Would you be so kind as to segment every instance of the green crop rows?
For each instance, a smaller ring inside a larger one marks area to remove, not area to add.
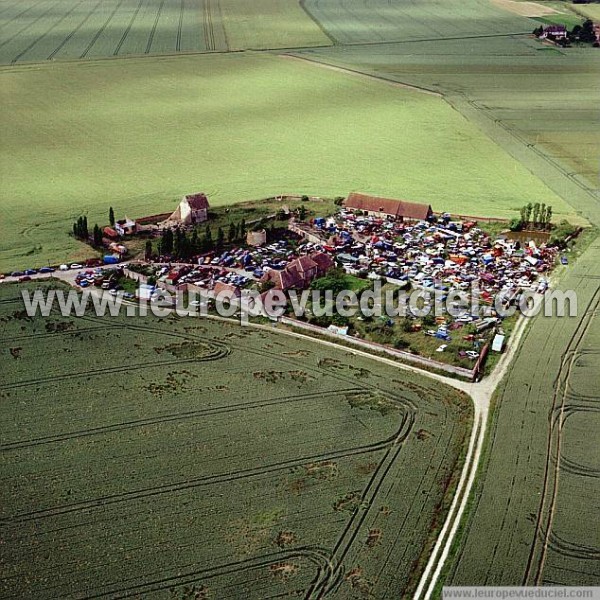
[[[2,426],[0,434],[3,485],[0,494],[3,564],[2,597],[41,598],[134,594],[146,598],[182,593],[185,584],[208,590],[211,597],[260,599],[297,590],[335,592],[345,597],[359,589],[381,596],[399,597],[415,584],[415,567],[435,527],[440,525],[471,420],[469,400],[450,389],[378,363],[275,334],[204,320],[42,317],[30,319],[23,312],[17,287],[0,287],[0,318],[2,322]],[[385,568],[392,557],[395,567]]]
[[[37,62],[47,60],[96,58],[151,54],[168,54],[184,52],[224,51],[248,48],[276,48],[292,46],[329,45],[330,41],[295,1],[257,0],[251,3],[239,0],[80,0],[73,2],[50,0],[8,1],[0,12],[0,63]]]

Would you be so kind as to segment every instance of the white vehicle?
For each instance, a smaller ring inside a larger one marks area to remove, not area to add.
[[[64,271],[70,270],[67,264],[62,264],[59,266],[59,270]]]
[[[84,268],[83,265],[82,265],[78,263],[72,263],[69,268],[72,270],[76,269],[80,269]],[[62,269],[62,266],[61,267]]]
[[[474,351],[467,351],[466,354],[468,358],[473,359],[473,360],[478,358],[479,357],[479,353]]]
[[[447,347],[447,344],[441,344],[436,350],[436,352],[444,352]]]

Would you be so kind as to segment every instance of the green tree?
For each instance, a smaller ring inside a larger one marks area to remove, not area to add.
[[[533,212],[533,207],[532,203],[528,203],[526,206],[526,213],[525,226],[528,226],[531,220],[532,210]]]
[[[145,243],[145,260],[148,261],[151,259],[152,255],[152,249],[153,251],[152,245],[152,241],[148,239]]]
[[[550,228],[551,227],[551,223],[553,212],[552,206],[548,206],[546,210],[546,228]]]
[[[304,221],[307,215],[307,210],[305,206],[301,205],[297,210],[297,214],[299,222],[300,221]]]
[[[102,246],[102,232],[98,224],[95,224],[93,230],[93,242],[94,246],[98,247]]]
[[[542,228],[543,227],[545,226],[546,218],[546,207],[545,203],[542,203],[540,208],[539,219],[539,224]]]
[[[217,232],[216,249],[220,251],[223,248],[225,239],[224,233],[221,227],[219,227]]]
[[[109,209],[109,222],[112,228],[115,224],[115,216],[113,207],[111,206]]]
[[[510,231],[516,232],[521,230],[523,225],[523,219],[517,218],[512,218],[509,224],[509,227]]]
[[[231,243],[235,242],[235,241],[237,237],[236,225],[232,222],[231,221],[229,228],[228,238],[228,242]]]
[[[239,236],[240,240],[245,238],[247,233],[247,229],[246,222],[244,218],[242,218],[240,225]]]
[[[167,229],[163,232],[162,239],[161,250],[161,254],[167,255],[173,253],[173,245],[174,241],[173,232],[171,229]]]
[[[196,254],[200,252],[200,242],[198,234],[197,229],[194,229],[191,236],[190,241],[190,250],[192,254]]]
[[[536,202],[533,207],[533,215],[532,213],[533,225],[534,227],[537,226],[540,210],[540,204]]]

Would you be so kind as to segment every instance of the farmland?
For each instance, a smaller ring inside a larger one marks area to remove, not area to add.
[[[435,210],[450,210],[466,214],[512,217],[525,201],[551,203],[556,220],[573,214],[572,208],[441,99],[361,77],[333,72],[302,61],[255,53],[79,63],[76,68],[59,63],[7,68],[0,72],[7,105],[1,119],[4,200],[1,209],[6,231],[0,243],[0,268],[13,269],[72,259],[81,247],[67,234],[78,215],[87,214],[89,223],[106,223],[109,205],[133,217],[173,210],[181,194],[203,190],[214,206],[288,193],[300,193],[334,197],[355,190],[431,203]]]
[[[257,0],[251,4],[240,0],[105,0],[101,2],[85,1],[74,2],[45,0],[5,1],[0,12],[0,64],[68,59],[87,59],[135,55],[238,50],[248,48],[274,48],[297,46],[330,45],[330,41],[313,20],[292,0]]]
[[[472,416],[468,398],[438,383],[344,352],[266,332],[207,320],[75,317],[26,318],[15,286],[0,286],[0,317],[2,321],[2,477],[0,533],[3,550],[2,597],[35,598],[94,596],[183,597],[185,585],[216,598],[265,598],[292,593],[400,597],[413,587],[421,553],[441,520]]]
[[[600,96],[600,55],[589,48],[572,48],[565,51],[543,45],[527,36],[522,37],[466,40],[445,40],[404,44],[387,44],[368,48],[337,48],[303,52],[302,56],[370,73],[380,77],[419,86],[442,93],[447,100],[562,196],[570,197],[572,192],[566,192],[563,174],[589,191],[598,187],[598,156],[600,152],[600,123],[596,109]],[[555,85],[560,77],[560,86]]]
[[[528,32],[532,29],[530,20],[499,8],[488,0],[467,0],[459,2],[440,2],[436,0],[422,0],[415,2],[408,0],[401,0],[392,3],[387,0],[370,0],[366,2],[355,0],[305,0],[305,7],[321,24],[331,37],[341,45],[352,44],[369,44],[394,41],[435,40],[439,39],[489,36]]]
[[[578,318],[537,318],[531,326],[496,400],[497,408],[492,427],[488,459],[460,547],[457,551],[448,579],[454,585],[478,584],[483,585],[599,585],[598,557],[600,552],[600,539],[596,525],[600,494],[599,473],[600,457],[594,435],[598,422],[598,386],[600,329],[599,312],[600,292],[596,273],[600,252],[600,243],[597,239],[575,265],[562,284],[563,289],[577,289]]]

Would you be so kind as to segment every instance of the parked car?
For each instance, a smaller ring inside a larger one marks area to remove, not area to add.
[[[444,352],[447,347],[447,344],[441,344],[436,350],[436,352]]]
[[[565,256],[561,256],[561,264],[566,265],[568,265],[568,258]]]
[[[30,281],[32,280],[31,276],[27,275],[23,276],[19,279],[19,282],[25,282]]]
[[[467,351],[466,353],[467,357],[473,360],[478,358],[479,357],[479,353],[474,351]]]
[[[55,271],[55,269],[51,267],[43,267],[39,269],[39,273],[51,273]]]
[[[84,268],[82,264],[76,263],[72,263],[69,268],[72,270],[79,269],[80,269]]]
[[[28,269],[26,270],[25,271],[25,275],[32,275],[37,274],[38,271],[35,269]]]

